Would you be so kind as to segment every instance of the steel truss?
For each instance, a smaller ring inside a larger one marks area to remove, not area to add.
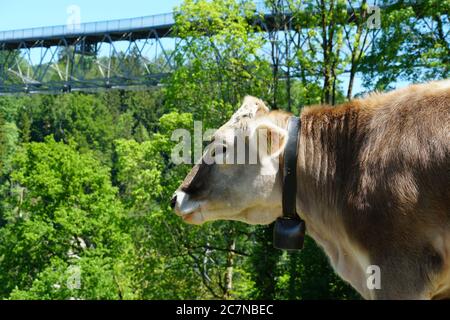
[[[158,31],[151,29],[144,36],[141,30],[137,35],[133,32],[125,32],[119,36],[115,35],[105,34],[100,38],[93,39],[88,36],[81,36],[75,39],[60,37],[56,45],[48,46],[41,40],[34,41],[30,46],[29,42],[21,41],[15,49],[11,50],[11,43],[0,43],[0,94],[33,93],[54,93],[76,91],[87,91],[99,89],[145,87],[158,85],[162,79],[174,71],[175,67],[174,58],[181,40],[166,34],[160,35]]]

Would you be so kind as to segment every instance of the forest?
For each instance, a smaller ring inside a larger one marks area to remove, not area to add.
[[[232,0],[186,0],[176,9],[174,33],[183,41],[176,55],[177,69],[158,86],[137,90],[108,90],[96,92],[0,96],[0,299],[360,299],[359,295],[334,273],[321,249],[308,237],[301,252],[285,252],[272,247],[272,226],[251,226],[238,222],[218,221],[198,226],[186,225],[170,208],[171,196],[190,169],[189,165],[176,165],[171,162],[171,152],[177,141],[172,140],[172,131],[182,128],[192,131],[194,121],[202,121],[204,128],[217,128],[227,121],[247,94],[260,97],[273,109],[283,109],[298,115],[303,106],[322,103],[334,105],[375,90],[384,91],[392,89],[399,83],[409,83],[448,78],[450,53],[450,0],[380,1],[380,19],[377,28],[368,27],[369,6],[367,1],[322,0],[267,0],[267,5],[278,15],[273,24],[286,24],[286,9],[291,13],[289,23],[295,26],[268,35],[254,28],[254,2]],[[148,67],[158,68],[158,61],[147,61]],[[131,53],[127,61],[141,65]],[[9,68],[3,61],[0,51],[0,67]]]

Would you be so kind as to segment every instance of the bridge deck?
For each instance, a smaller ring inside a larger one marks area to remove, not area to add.
[[[172,13],[163,14],[127,19],[122,19],[98,22],[84,23],[75,26],[65,25],[46,27],[41,27],[24,29],[7,31],[0,31],[0,44],[3,44],[4,49],[16,49],[21,42],[29,48],[39,42],[39,46],[47,47],[57,45],[61,39],[74,40],[82,36],[86,36],[94,42],[101,41],[107,33],[113,40],[119,40],[125,32],[132,32],[134,36],[150,38],[155,37],[167,37],[170,29],[174,23],[174,18]],[[149,30],[153,31],[149,35]]]
[[[85,36],[87,42],[94,43],[105,41],[105,36],[110,37],[106,41],[129,40],[129,38],[123,39],[125,33],[131,33],[131,40],[147,38],[162,38],[172,36],[171,29],[175,22],[173,13],[160,14],[135,18],[113,20],[96,22],[82,23],[78,25],[64,25],[23,29],[6,31],[0,31],[0,50],[12,50],[20,48],[43,47],[48,47],[61,45],[62,38],[70,44]],[[266,5],[264,1],[258,0],[255,3],[256,12],[264,14],[266,24],[268,29],[275,29],[272,10]],[[409,0],[401,5],[407,5],[411,4],[416,5],[419,0]],[[348,8],[350,18],[354,9]],[[390,4],[385,4],[380,8],[389,8]],[[375,1],[369,0],[369,4]]]
[[[125,33],[132,33],[133,39],[171,37],[170,31],[175,22],[173,13],[159,14],[134,18],[85,23],[82,23],[76,26],[64,25],[44,27],[40,27],[5,31],[0,31],[0,50],[12,50],[16,49],[21,45],[28,47],[49,47],[59,45],[61,40],[64,39],[70,43],[82,37],[86,37],[86,40],[94,43],[103,41],[106,34],[114,41],[120,40]],[[270,14],[270,11],[263,1],[255,1],[255,8],[257,12],[261,12],[265,14]]]

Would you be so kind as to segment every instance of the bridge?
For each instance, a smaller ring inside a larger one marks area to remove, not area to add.
[[[171,38],[171,29],[174,23],[173,13],[136,18],[87,23],[76,26],[57,26],[8,31],[0,32],[0,94],[17,93],[54,93],[72,91],[87,91],[102,88],[111,88],[156,85],[162,78],[173,70],[173,58],[175,46],[163,42],[163,38]],[[150,70],[150,55],[154,59],[161,58],[158,70]],[[134,66],[130,66],[127,60],[132,54],[134,58]],[[166,48],[172,48],[171,52]]]
[[[159,85],[163,79],[175,70],[175,56],[182,41],[173,34],[174,14],[169,13],[135,18],[96,22],[71,25],[33,28],[0,32],[0,95],[23,93],[56,93],[74,91],[92,91],[116,88],[133,89]],[[257,2],[255,16],[263,19],[255,19],[254,23],[262,27],[263,32],[270,33],[277,29],[272,10],[266,7],[263,2]]]
[[[74,91],[92,91],[115,88],[133,89],[159,85],[162,79],[175,70],[174,58],[181,41],[173,35],[172,28],[175,22],[173,13],[162,14],[135,18],[85,23],[77,25],[65,25],[6,31],[0,31],[0,95],[22,93],[56,93]],[[256,10],[270,17],[270,10],[261,2],[256,2]]]

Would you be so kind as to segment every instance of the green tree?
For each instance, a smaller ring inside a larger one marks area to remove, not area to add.
[[[231,0],[198,1],[188,0],[176,9],[174,33],[184,41],[177,52],[177,69],[169,80],[166,95],[168,106],[174,109],[181,108],[186,112],[192,112],[195,118],[204,119],[207,125],[216,126],[223,123],[245,95],[250,94],[266,97],[268,85],[267,77],[270,73],[269,63],[258,58],[258,51],[264,42],[262,36],[254,33],[248,18],[254,15],[254,6],[250,1],[238,2]]]
[[[42,143],[32,143],[24,146],[14,157],[10,186],[12,190],[12,195],[8,200],[10,210],[3,215],[7,223],[0,230],[0,297],[39,299],[43,298],[64,299],[72,298],[95,299],[118,299],[135,297],[133,286],[133,274],[129,261],[133,259],[134,253],[122,205],[117,198],[117,191],[111,184],[108,169],[102,165],[89,154],[79,154],[73,144],[68,145],[56,142],[50,136]],[[70,275],[70,267],[80,270],[80,287],[72,287],[66,284]]]
[[[449,76],[450,56],[450,35],[448,31],[450,6],[450,1],[426,0],[422,1],[402,1],[395,4],[388,9],[382,11],[381,28],[381,33],[375,40],[370,52],[366,55],[362,70],[364,77],[364,86],[370,89],[384,90],[392,88],[393,84],[401,80],[411,82],[421,82],[436,79],[444,79]],[[382,5],[389,5],[391,1],[381,1]]]

